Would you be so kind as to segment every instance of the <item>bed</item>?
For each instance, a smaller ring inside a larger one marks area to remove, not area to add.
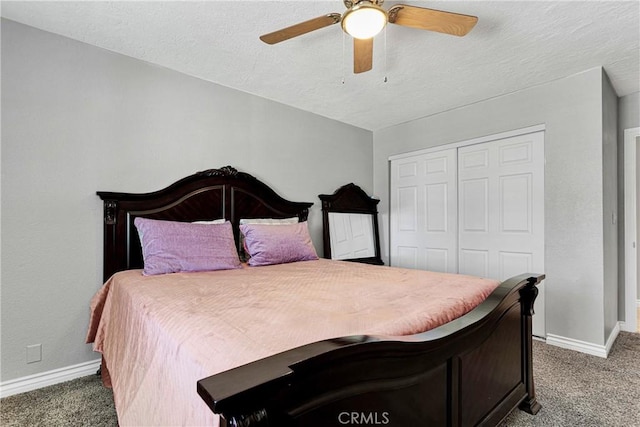
[[[92,317],[87,339],[103,356],[102,379],[113,387],[120,425],[322,426],[343,425],[496,425],[516,407],[535,415],[540,408],[532,381],[531,318],[538,285],[545,275],[526,273],[500,283],[478,278],[319,259],[252,267],[245,264],[229,270],[162,274],[151,277],[142,275],[143,254],[135,219],[189,222],[220,220],[230,224],[234,247],[241,254],[247,245],[240,240],[241,219],[296,219],[300,225],[306,221],[311,203],[289,202],[257,178],[228,166],[196,173],[156,192],[142,194],[98,192],[104,203],[104,285],[92,302]],[[440,312],[429,307],[437,302],[448,306]],[[427,280],[432,288],[421,289]]]

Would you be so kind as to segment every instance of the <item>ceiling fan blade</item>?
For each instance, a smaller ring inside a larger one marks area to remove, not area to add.
[[[396,24],[413,28],[434,31],[459,36],[464,36],[474,27],[478,20],[478,17],[473,16],[418,7],[405,5],[397,5],[388,10],[389,22]]]
[[[366,39],[362,39],[354,38],[354,73],[360,73],[368,71],[372,69],[373,51],[373,38]]]
[[[292,26],[267,34],[260,36],[260,39],[267,44],[275,44],[325,27],[340,22],[341,18],[341,15],[337,13],[332,13],[326,15],[302,22]]]

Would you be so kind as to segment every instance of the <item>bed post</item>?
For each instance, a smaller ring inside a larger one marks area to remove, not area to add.
[[[104,199],[103,229],[104,249],[105,253],[115,252],[117,250],[116,239],[117,215],[119,206],[117,200]],[[105,255],[103,266],[103,282],[106,282],[113,273],[119,268],[115,263],[114,257],[106,257]]]
[[[535,277],[530,277],[526,286],[520,290],[522,313],[523,358],[524,378],[527,396],[518,407],[529,414],[535,415],[542,408],[536,397],[533,377],[532,354],[532,317],[534,314],[534,303],[539,291],[536,285],[542,280]]]

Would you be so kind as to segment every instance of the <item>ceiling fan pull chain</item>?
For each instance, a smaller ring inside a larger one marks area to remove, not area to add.
[[[342,72],[341,82],[344,86],[345,82],[346,67],[345,64],[345,34],[346,33],[342,32]]]
[[[387,73],[388,69],[387,64],[387,30],[385,26],[384,31],[384,75],[383,82],[386,83],[388,82]]]

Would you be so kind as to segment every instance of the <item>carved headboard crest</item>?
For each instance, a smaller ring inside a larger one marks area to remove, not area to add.
[[[238,170],[231,166],[225,166],[218,169],[210,169],[202,171],[196,173],[197,176],[211,177],[222,176],[236,177],[239,173]]]

